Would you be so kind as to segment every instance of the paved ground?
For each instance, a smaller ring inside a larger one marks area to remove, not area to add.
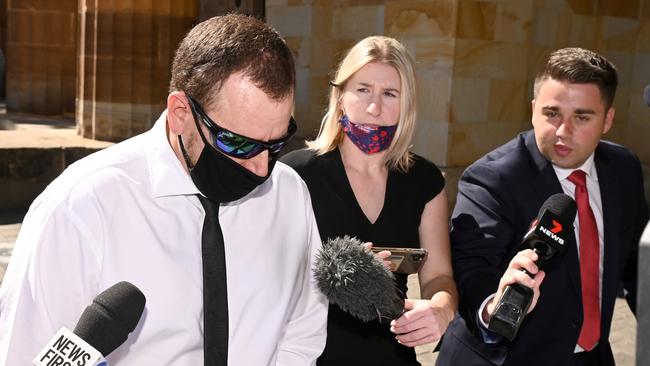
[[[84,138],[76,134],[76,125],[73,117],[57,116],[38,116],[16,113],[11,113],[7,114],[0,102],[0,148],[4,149],[17,148],[37,148],[41,149],[54,148],[70,148],[74,147],[95,148],[104,148],[114,143]]]

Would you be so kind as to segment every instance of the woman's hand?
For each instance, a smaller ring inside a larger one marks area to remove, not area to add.
[[[416,300],[406,299],[404,308],[406,311],[402,316],[397,319],[392,321],[390,330],[396,334],[397,341],[401,344],[409,347],[413,347],[437,341],[441,338],[454,316],[450,309],[433,305],[431,300]]]
[[[451,263],[451,253],[449,241],[448,222],[446,193],[443,189],[439,194],[426,204],[421,219],[419,230],[420,246],[428,251],[429,255],[418,273],[421,298],[425,300],[405,300],[405,313],[397,319],[391,322],[391,331],[396,334],[397,341],[405,346],[412,347],[438,341],[442,336],[455,315],[458,299]]]
[[[384,250],[376,253],[374,253],[375,257],[382,261],[383,263],[389,270],[394,271],[393,265],[392,261],[390,261],[391,252],[387,250]],[[368,251],[366,252],[371,252],[372,246],[373,248],[373,243],[371,242],[367,242],[363,244],[364,250]]]

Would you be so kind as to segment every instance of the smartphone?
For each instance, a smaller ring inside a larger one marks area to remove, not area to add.
[[[377,247],[373,246],[372,251],[376,253],[386,250],[391,252],[391,256],[389,258],[391,262],[391,271],[397,273],[411,274],[419,271],[426,259],[428,254],[426,249],[418,248],[403,248]]]

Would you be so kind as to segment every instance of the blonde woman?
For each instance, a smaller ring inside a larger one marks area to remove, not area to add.
[[[323,119],[318,138],[307,143],[308,148],[285,155],[281,160],[293,167],[302,177],[308,186],[322,240],[350,234],[381,247],[421,247],[428,250],[429,256],[419,273],[422,300],[406,300],[404,315],[388,322],[365,323],[345,313],[335,305],[330,306],[326,349],[318,361],[318,365],[418,365],[413,347],[438,340],[445,331],[457,308],[457,295],[452,273],[448,233],[447,202],[443,176],[434,164],[409,151],[416,120],[416,86],[413,62],[404,46],[392,38],[376,36],[361,40],[348,53],[341,63],[332,82],[328,111]],[[397,286],[406,294],[407,275],[396,274]]]

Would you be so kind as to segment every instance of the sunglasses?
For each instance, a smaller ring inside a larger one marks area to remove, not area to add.
[[[199,104],[191,97],[187,95],[192,110],[196,117],[198,116],[208,129],[211,135],[213,144],[217,149],[223,153],[232,157],[244,159],[249,159],[259,154],[265,150],[269,150],[270,155],[277,155],[287,144],[298,128],[295,121],[291,116],[289,124],[287,135],[279,139],[268,141],[262,141],[243,136],[228,130],[219,126],[211,119],[207,115]]]

